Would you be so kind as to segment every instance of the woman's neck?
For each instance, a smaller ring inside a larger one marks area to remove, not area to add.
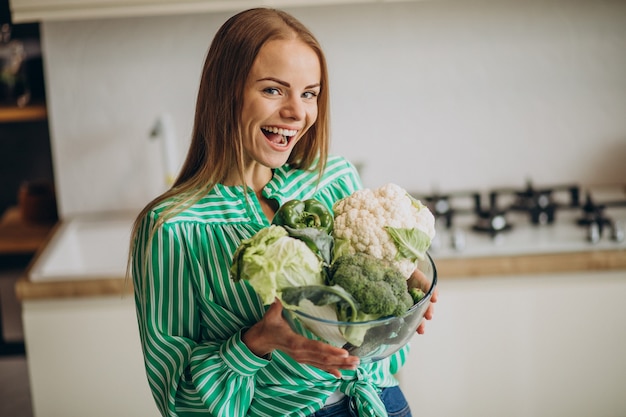
[[[256,165],[253,167],[249,167],[244,170],[243,177],[242,179],[239,172],[233,170],[224,181],[223,184],[229,186],[242,185],[244,184],[253,189],[258,196],[273,176],[273,170],[264,166]]]

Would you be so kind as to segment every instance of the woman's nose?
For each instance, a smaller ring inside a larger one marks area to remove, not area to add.
[[[304,119],[305,115],[305,107],[300,97],[290,97],[286,99],[286,100],[281,110],[281,116],[287,118],[296,120],[300,120]]]

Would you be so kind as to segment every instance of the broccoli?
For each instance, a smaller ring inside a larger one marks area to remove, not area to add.
[[[351,295],[357,303],[358,309],[357,320],[349,321],[364,321],[364,315],[368,320],[389,316],[399,316],[405,313],[414,303],[413,297],[408,291],[406,279],[399,269],[388,263],[363,253],[356,253],[340,256],[332,265],[330,271],[329,285],[339,285]]]
[[[342,288],[351,295],[356,306],[356,311],[347,303],[337,303],[337,315],[339,320],[351,322],[362,322],[390,316],[402,316],[414,303],[413,297],[408,290],[406,279],[400,270],[392,264],[361,252],[339,256],[331,266],[329,276],[329,285]],[[369,326],[350,326],[342,330],[347,341],[354,346],[361,346]]]
[[[336,259],[329,269],[328,280],[325,285],[309,285],[286,288],[282,290],[282,301],[291,308],[299,306],[302,300],[308,300],[316,306],[333,306],[338,320],[342,322],[359,323],[391,316],[401,316],[415,304],[413,295],[409,291],[406,279],[400,270],[393,264],[363,253],[356,253],[343,255]],[[366,332],[370,331],[371,325],[358,325],[352,326],[339,326],[339,330],[348,343],[345,348],[351,351],[363,345]],[[373,347],[367,347],[368,351]]]
[[[425,295],[424,291],[418,288],[409,288],[408,292],[411,296],[413,300],[413,304],[417,304],[420,301],[425,297]]]

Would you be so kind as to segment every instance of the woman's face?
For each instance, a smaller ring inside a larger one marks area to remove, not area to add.
[[[243,143],[247,174],[252,175],[257,168],[276,168],[285,164],[294,146],[316,120],[318,112],[317,100],[320,90],[321,69],[318,57],[314,50],[300,40],[274,40],[266,43],[261,49],[254,62],[245,85],[241,121],[244,135]]]

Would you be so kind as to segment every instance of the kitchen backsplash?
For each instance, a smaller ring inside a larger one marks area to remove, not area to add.
[[[344,155],[360,165],[366,187],[392,181],[412,190],[455,190],[520,185],[529,177],[537,184],[570,183],[591,184],[625,182],[626,174],[626,1],[546,0],[441,1],[350,6],[326,6],[288,9],[314,31],[326,50],[331,77],[333,152]],[[191,130],[200,71],[211,37],[230,13],[187,16],[132,18],[42,23],[42,34],[55,180],[61,218],[94,211],[137,210],[166,186],[160,139],[149,137],[159,115],[168,114],[182,163]]]

